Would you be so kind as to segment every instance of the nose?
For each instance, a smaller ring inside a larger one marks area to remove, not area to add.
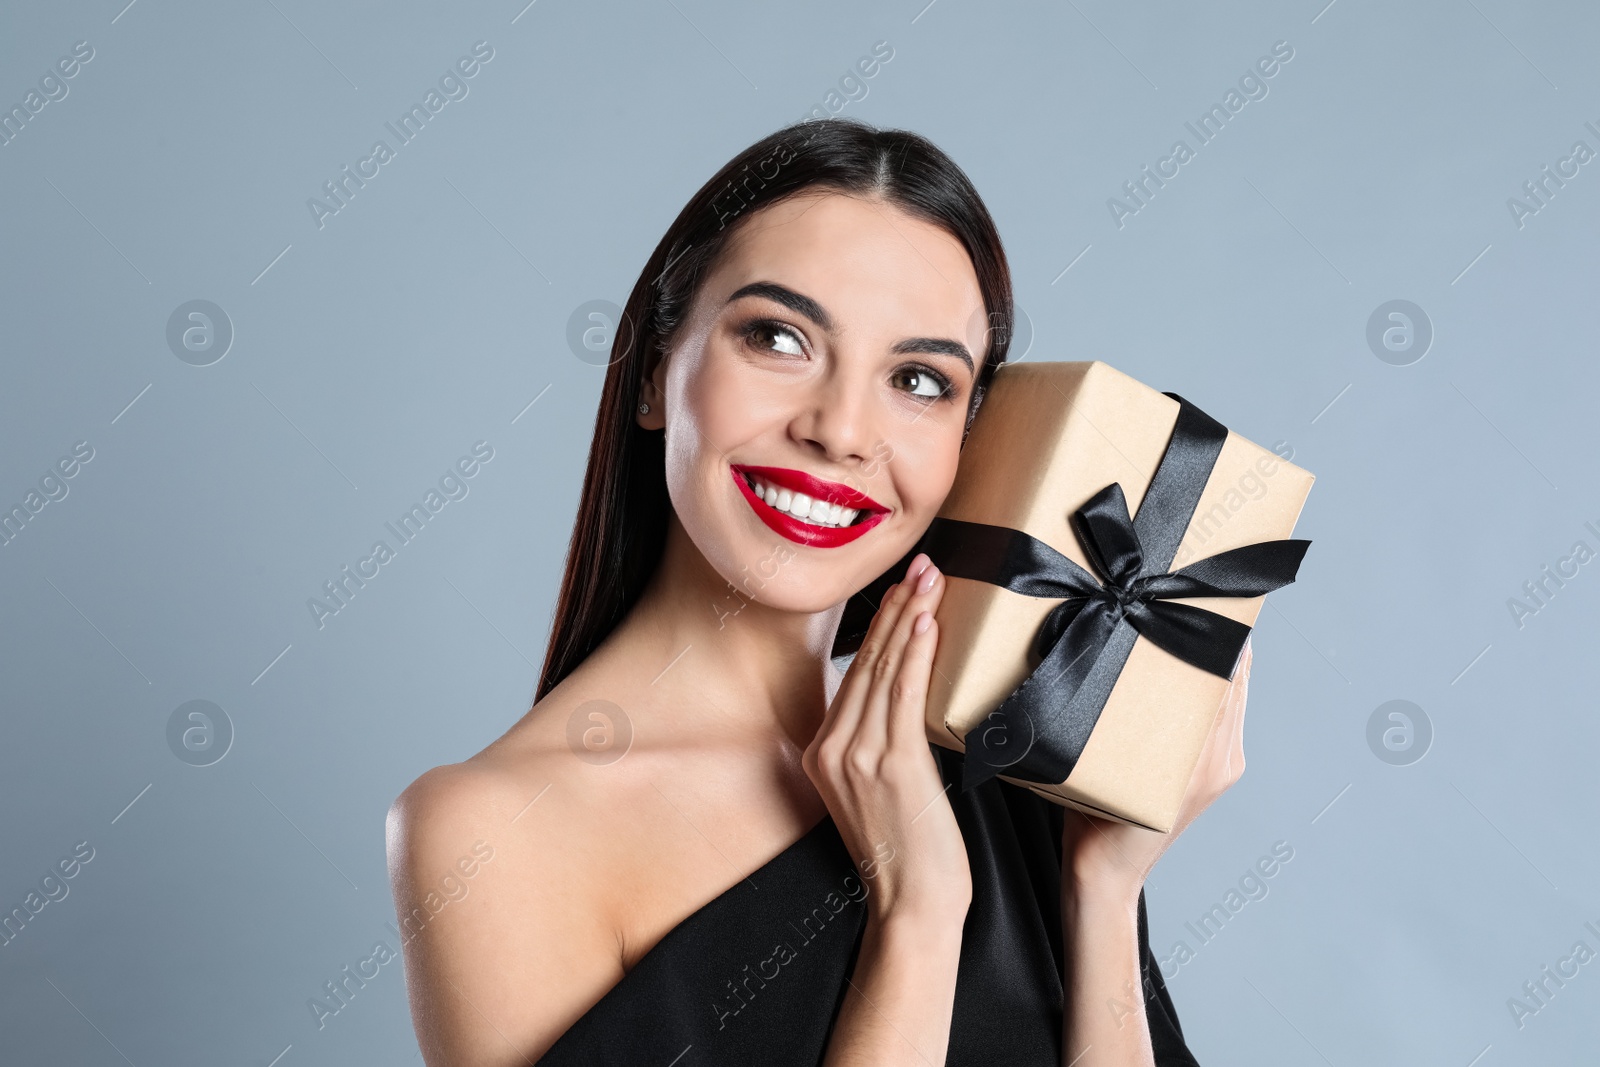
[[[870,382],[863,374],[853,374],[848,369],[848,361],[840,360],[828,373],[797,389],[801,393],[797,409],[791,424],[791,435],[807,449],[828,462],[843,465],[858,465],[871,455],[874,437],[878,429],[874,415],[876,398]]]

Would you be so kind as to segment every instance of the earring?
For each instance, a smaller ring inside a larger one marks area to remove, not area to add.
[[[650,413],[650,405],[646,402],[641,402],[638,407],[638,410],[641,415]]]

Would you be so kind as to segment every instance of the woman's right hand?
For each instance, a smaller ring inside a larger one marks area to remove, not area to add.
[[[888,589],[816,735],[803,754],[802,765],[822,797],[853,859],[873,890],[868,906],[869,922],[880,925],[892,916],[959,930],[971,900],[971,875],[965,845],[926,735],[925,706],[938,632],[932,616],[945,588],[945,578],[924,553],[912,560],[905,579]]]

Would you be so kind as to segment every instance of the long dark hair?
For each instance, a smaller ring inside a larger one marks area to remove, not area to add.
[[[760,209],[814,186],[884,199],[906,213],[943,228],[963,243],[973,264],[988,316],[987,347],[968,412],[968,427],[995,368],[1007,357],[1013,312],[1009,269],[997,230],[982,200],[962,170],[929,140],[906,130],[876,128],[852,119],[827,118],[794,123],[758,141],[734,157],[690,199],[656,247],[633,288],[619,321],[597,414],[584,483],[536,696],[540,700],[600,644],[636,601],[662,556],[670,504],[664,470],[664,434],[640,428],[634,419],[641,387],[687,314],[702,279],[711,271],[735,226]],[[832,654],[846,655],[858,647],[882,593],[909,561],[904,559],[847,602]]]

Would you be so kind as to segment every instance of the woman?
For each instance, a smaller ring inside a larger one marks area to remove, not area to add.
[[[1004,357],[1012,310],[1008,267],[992,220],[962,171],[923,137],[832,118],[786,127],[739,154],[694,196],[656,248],[628,299],[604,387],[576,526],[535,705],[507,733],[469,760],[427,771],[396,800],[389,819],[390,862],[418,1040],[428,1064],[715,1063],[1164,1065],[1193,1063],[1147,943],[1142,882],[1171,838],[1238,777],[1248,649],[1171,836],[1066,811],[998,778],[961,794],[959,754],[929,745],[922,724],[944,578],[914,546],[945,498],[985,383]],[[468,854],[485,855],[459,900],[435,906],[429,891]],[[860,646],[845,672],[833,659]]]

